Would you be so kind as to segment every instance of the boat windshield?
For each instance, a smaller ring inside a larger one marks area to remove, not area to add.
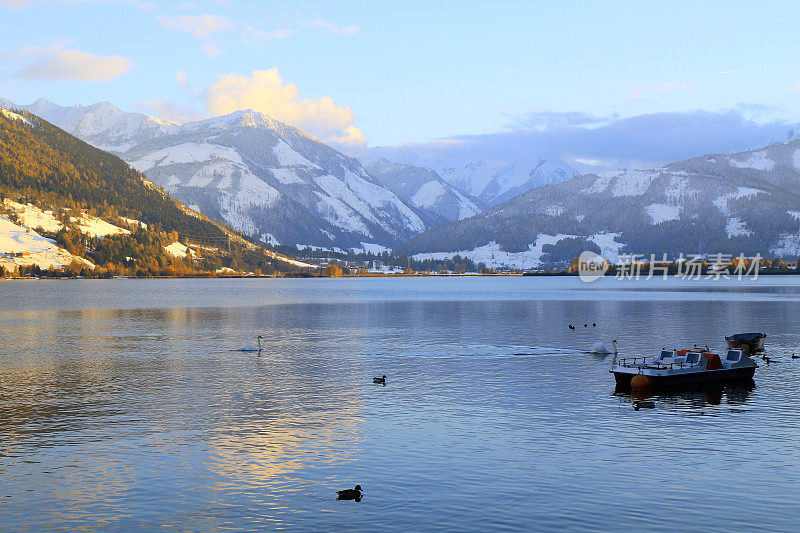
[[[696,363],[699,361],[700,355],[699,353],[695,352],[688,352],[686,356],[686,362],[689,363]]]
[[[729,361],[738,361],[742,352],[739,350],[728,350],[726,359]]]
[[[670,351],[666,350],[662,350],[660,357],[660,359],[665,359],[671,357],[672,357],[673,353]]]

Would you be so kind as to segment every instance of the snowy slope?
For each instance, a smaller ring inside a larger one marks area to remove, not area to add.
[[[502,160],[494,161],[482,159],[465,163],[438,162],[434,168],[444,180],[456,188],[477,199],[482,203],[489,206],[495,205],[542,185],[564,181],[574,176],[577,172],[561,160],[553,159],[541,159],[530,161],[510,161]]]
[[[281,244],[311,244],[321,246],[357,247],[363,242],[391,245],[416,235],[428,228],[418,208],[404,201],[368,173],[360,162],[291,126],[260,113],[245,111],[181,125],[158,120],[143,114],[124,112],[107,103],[63,108],[42,99],[29,106],[8,106],[25,108],[98,147],[116,153],[183,203],[197,207],[205,215],[226,221],[234,228],[258,239]]]
[[[0,265],[7,270],[12,270],[16,267],[36,265],[43,269],[64,267],[76,262],[82,266],[93,268],[94,264],[84,259],[73,255],[58,246],[50,239],[41,236],[34,231],[27,227],[16,224],[4,216],[0,216]]]
[[[464,219],[479,213],[482,209],[473,201],[446,182],[434,171],[430,169],[403,164],[390,162],[382,158],[376,158],[364,163],[365,169],[383,185],[411,205],[424,212],[435,215],[441,219],[439,223]]]
[[[6,198],[1,204],[7,209],[16,213],[18,223],[32,229],[40,229],[47,232],[58,232],[63,226],[62,222],[57,218],[52,210],[42,210],[33,204],[21,204]],[[129,230],[119,227],[101,219],[84,213],[75,213],[76,216],[69,216],[69,222],[74,223],[82,232],[94,237],[102,237],[119,234],[130,234]],[[135,223],[139,221],[130,221]]]

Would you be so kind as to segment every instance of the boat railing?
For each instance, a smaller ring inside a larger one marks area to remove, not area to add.
[[[617,365],[625,367],[633,367],[638,365],[642,365],[646,364],[649,359],[655,361],[656,356],[641,356],[643,357],[623,358],[617,360]]]
[[[648,368],[663,369],[686,368],[691,368],[697,366],[702,366],[702,361],[690,362],[684,361],[680,361],[676,362],[666,363],[656,362],[652,365],[648,365],[647,364]]]
[[[692,362],[684,361],[672,362],[666,363],[659,360],[657,356],[644,356],[642,357],[625,358],[617,360],[617,365],[623,367],[635,367],[639,368],[644,367],[658,369],[691,368],[697,366],[702,366],[702,360]]]

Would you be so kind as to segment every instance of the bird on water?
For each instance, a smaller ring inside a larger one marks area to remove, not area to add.
[[[381,376],[383,377],[374,377],[373,379],[373,383],[376,384],[381,384],[385,385],[386,383],[386,375]]]
[[[346,489],[337,491],[337,500],[353,500],[360,501],[362,494],[362,489],[360,485],[356,485],[353,489]]]
[[[617,345],[616,340],[612,340],[611,342],[613,350],[606,345],[603,341],[599,341],[593,344],[591,351],[597,354],[614,354],[618,353]]]
[[[247,352],[261,352],[262,350],[261,344],[260,341],[263,337],[259,334],[257,337],[257,342],[258,346],[245,346],[239,349],[238,351]]]

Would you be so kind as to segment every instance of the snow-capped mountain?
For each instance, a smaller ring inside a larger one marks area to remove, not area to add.
[[[245,111],[181,125],[156,119],[140,113],[126,113],[107,103],[85,106],[61,107],[42,99],[29,106],[17,106],[9,102],[6,106],[27,109],[96,146],[117,154],[177,199],[211,217],[223,220],[244,233],[274,244],[302,244],[329,247],[361,247],[363,242],[392,245],[426,230],[426,224],[418,213],[366,171],[359,160],[346,155],[293,127],[260,113]]]
[[[123,152],[138,143],[143,138],[164,135],[177,130],[180,126],[175,123],[164,121],[142,113],[127,113],[106,102],[97,103],[89,106],[62,107],[41,98],[29,106],[17,106],[7,100],[0,99],[0,106],[22,108],[41,117],[98,148],[117,153]]]
[[[482,211],[475,201],[467,197],[441,178],[436,172],[430,169],[404,164],[390,162],[383,158],[378,158],[364,162],[365,169],[383,185],[417,210],[422,218],[434,216],[429,224],[432,228],[445,223],[470,217]]]
[[[575,170],[563,161],[556,159],[540,159],[532,162],[516,161],[491,161],[481,159],[461,164],[441,161],[435,168],[442,178],[456,188],[477,199],[482,203],[489,206],[496,205],[538,186],[565,181],[576,174]]]
[[[545,263],[571,260],[587,249],[592,249],[615,262],[619,253],[666,254],[674,258],[680,254],[717,253],[793,257],[800,255],[800,138],[745,152],[702,156],[654,169],[625,170],[600,176],[593,174],[577,176],[564,182],[542,186],[489,209],[474,217],[426,232],[401,247],[398,251],[416,254],[421,258],[460,255],[495,266],[533,267]]]
[[[433,170],[445,182],[480,206],[491,207],[538,186],[565,181],[581,172],[555,155],[542,152],[535,146],[506,146],[501,143],[494,145],[475,144],[468,139],[455,138],[423,143],[409,143],[392,146],[369,147],[368,152],[371,158],[384,158],[388,160]]]

